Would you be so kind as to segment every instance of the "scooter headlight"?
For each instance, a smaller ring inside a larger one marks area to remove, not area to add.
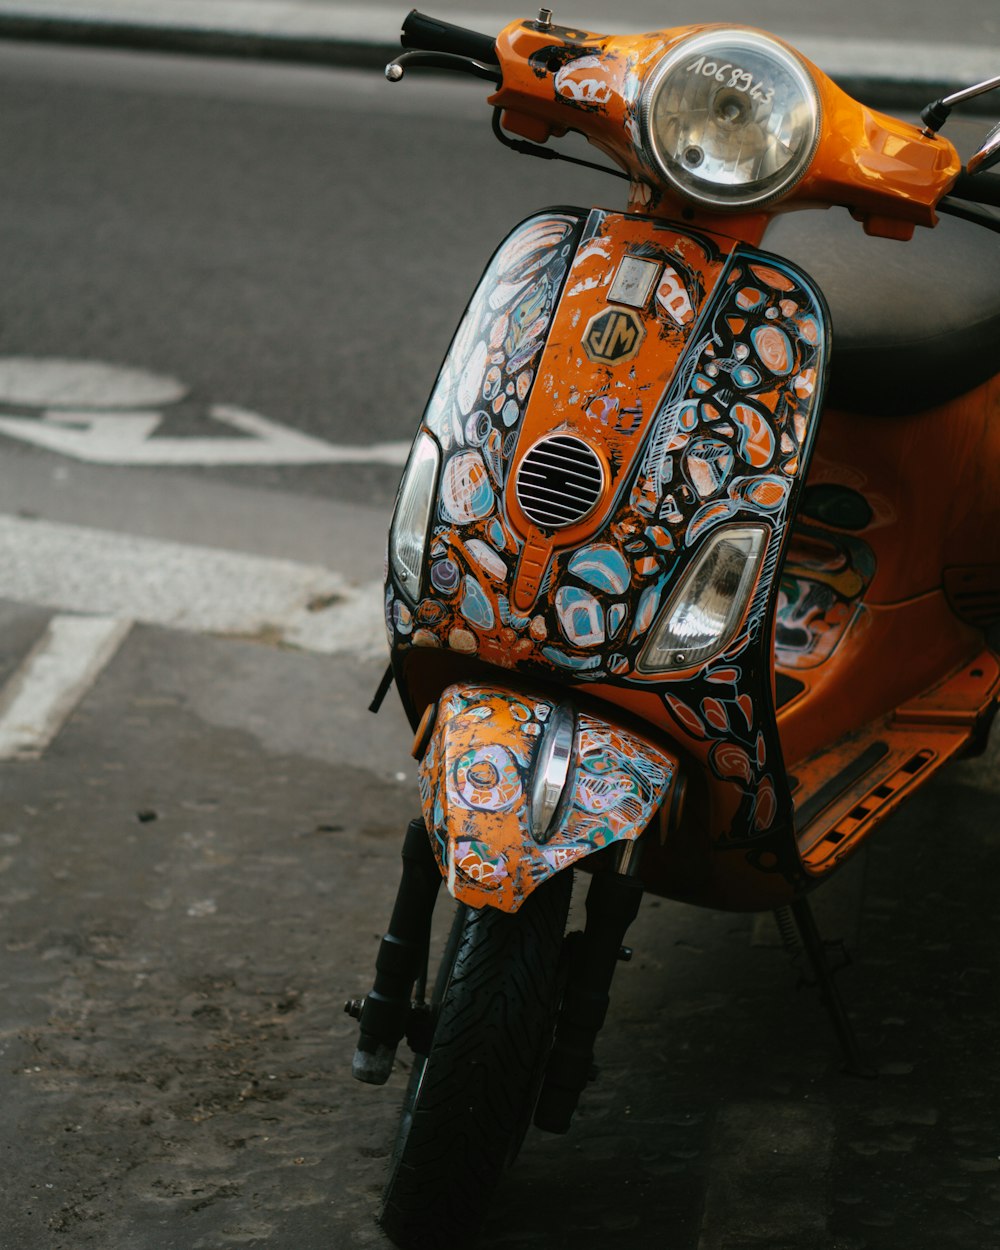
[[[689,199],[714,208],[745,208],[760,205],[787,192],[804,174],[816,149],[820,128],[820,105],[816,87],[803,65],[779,42],[756,32],[737,29],[716,29],[681,42],[662,59],[644,89],[640,105],[645,154],[669,182]]]
[[[415,601],[422,595],[422,572],[428,531],[431,519],[440,465],[440,454],[436,441],[427,433],[420,433],[414,443],[400,487],[390,532],[389,552],[393,571],[405,592]]]
[[[719,530],[706,541],[705,547],[681,580],[661,614],[637,662],[639,672],[655,674],[699,664],[722,651],[731,640],[743,617],[767,544],[768,528],[758,525],[732,525]]]

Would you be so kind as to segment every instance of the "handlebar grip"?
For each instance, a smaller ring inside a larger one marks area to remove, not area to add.
[[[489,64],[499,64],[495,38],[425,15],[413,8],[404,20],[400,36],[402,47],[448,53],[471,58]]]
[[[961,172],[948,195],[960,199],[1000,208],[1000,174],[981,172],[971,175]]]

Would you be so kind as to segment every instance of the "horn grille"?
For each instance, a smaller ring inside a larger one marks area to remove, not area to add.
[[[524,514],[535,524],[544,529],[562,528],[574,524],[592,511],[601,497],[604,480],[603,466],[595,452],[584,441],[569,435],[551,435],[541,440],[530,449],[519,466],[515,486],[517,500]]]

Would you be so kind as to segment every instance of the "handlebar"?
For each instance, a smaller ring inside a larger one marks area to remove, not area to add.
[[[971,175],[963,171],[958,176],[954,185],[949,192],[949,196],[964,200],[1000,208],[1000,174],[993,174],[982,172]]]
[[[404,51],[385,67],[390,82],[400,81],[408,67],[438,69],[473,75],[491,83],[496,90],[489,102],[495,103],[494,128],[497,137],[520,152],[549,156],[541,146],[547,139],[578,128],[621,166],[625,178],[648,180],[635,139],[626,122],[628,84],[626,70],[636,54],[649,46],[645,65],[656,53],[652,35],[635,37],[591,36],[582,43],[571,33],[541,22],[513,23],[496,37],[411,10],[402,23],[400,39]],[[951,185],[959,159],[954,147],[946,142],[928,163],[925,137],[910,124],[886,118],[874,122],[859,103],[847,109],[848,143],[860,152],[872,141],[865,128],[872,124],[885,141],[897,144],[902,171],[898,179],[887,178],[874,192],[864,171],[826,149],[819,173],[819,186],[835,190],[832,202],[855,206],[870,232],[896,238],[909,238],[915,224],[934,225],[934,210],[968,218],[999,230],[1000,175],[962,171]],[[608,85],[602,77],[597,84],[612,100],[605,110],[590,101],[586,94],[593,84],[570,79],[553,93],[553,76],[566,57],[552,57],[547,38],[562,44],[571,60],[579,46],[582,66],[591,67],[594,41],[604,57]],[[824,99],[839,89],[818,70],[817,89]],[[543,69],[534,63],[541,52],[548,52]],[[556,152],[551,157],[586,163]],[[684,195],[675,188],[670,194],[683,203]],[[831,95],[839,109],[842,93]],[[508,141],[504,129],[521,139]],[[592,119],[579,109],[600,114]],[[673,30],[682,35],[695,27]]]
[[[425,15],[413,8],[403,21],[400,38],[403,48],[445,53],[469,58],[491,65],[499,65],[495,37],[487,35]]]

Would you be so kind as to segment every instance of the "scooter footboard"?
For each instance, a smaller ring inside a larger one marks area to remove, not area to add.
[[[468,905],[516,912],[530,892],[555,872],[611,844],[637,838],[673,793],[678,774],[678,759],[634,731],[549,698],[489,685],[457,684],[443,691],[419,770],[421,802],[434,853],[453,897]]]

